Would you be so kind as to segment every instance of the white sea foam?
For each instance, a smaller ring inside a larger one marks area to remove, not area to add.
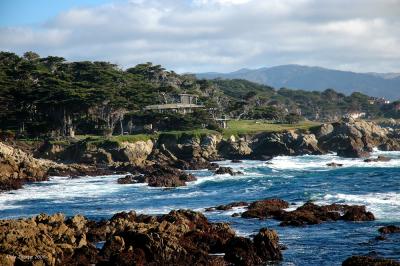
[[[13,209],[21,207],[19,203],[26,200],[53,200],[56,202],[65,202],[83,197],[87,199],[92,198],[99,198],[106,194],[118,191],[121,186],[114,181],[121,176],[119,175],[114,175],[112,176],[85,177],[81,178],[73,179],[66,177],[53,177],[48,181],[41,182],[40,184],[35,184],[27,185],[22,189],[1,193],[0,194],[0,210]]]
[[[182,191],[181,189],[179,193],[165,194],[153,196],[149,196],[148,199],[170,199],[189,198],[204,197],[218,194],[218,192],[216,191],[211,192],[197,191],[187,192],[189,193],[180,192]]]
[[[373,212],[375,216],[379,219],[391,220],[400,221],[400,193],[394,192],[388,192],[386,193],[378,193],[358,194],[360,195],[352,194],[345,194],[341,193],[333,194],[327,194],[316,202],[320,204],[341,203],[348,204],[365,205],[369,211]]]
[[[272,159],[266,166],[274,170],[302,170],[325,171],[334,169],[338,169],[326,165],[333,162],[344,165],[340,168],[353,167],[360,167],[364,168],[373,167],[385,168],[394,167],[400,167],[400,152],[389,152],[377,151],[372,153],[371,157],[376,157],[380,155],[388,156],[392,159],[387,162],[364,162],[364,159],[360,158],[356,158],[352,159],[339,157],[333,154],[321,155],[288,156],[279,156]]]

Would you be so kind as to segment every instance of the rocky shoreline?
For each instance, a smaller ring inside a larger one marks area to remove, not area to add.
[[[359,120],[348,119],[340,122],[325,124],[307,131],[295,130],[277,133],[262,133],[249,136],[233,136],[224,140],[221,135],[211,134],[200,136],[184,135],[180,137],[168,135],[162,135],[156,140],[142,140],[131,143],[127,142],[117,143],[108,142],[96,145],[87,140],[76,141],[64,145],[45,142],[31,154],[4,143],[0,143],[0,191],[20,188],[26,182],[47,180],[48,176],[79,176],[129,173],[136,177],[129,180],[132,182],[145,182],[152,186],[176,187],[183,186],[189,181],[193,181],[194,177],[184,173],[183,170],[209,169],[216,170],[217,174],[226,173],[234,175],[233,170],[220,168],[213,161],[228,159],[235,161],[246,159],[269,160],[275,156],[286,155],[324,154],[334,152],[343,157],[365,157],[367,162],[387,161],[391,158],[368,158],[371,151],[375,148],[386,151],[395,151],[400,150],[400,134],[395,130],[381,127],[375,123]],[[340,167],[332,162],[332,167]]]
[[[280,261],[282,257],[278,234],[273,230],[262,228],[253,238],[238,237],[227,223],[210,223],[205,216],[200,213],[187,210],[177,210],[161,216],[138,215],[134,212],[124,212],[115,214],[111,219],[98,222],[92,221],[79,215],[66,219],[63,214],[46,215],[42,214],[28,219],[10,220],[0,220],[0,264],[4,266],[19,265],[166,265],[259,265],[267,261]],[[105,243],[97,249],[98,243]]]
[[[229,158],[234,163],[244,159],[269,160],[275,156],[286,155],[324,154],[334,152],[343,157],[364,158],[367,163],[385,162],[391,159],[386,157],[368,158],[374,148],[389,151],[400,150],[400,134],[395,130],[380,127],[375,123],[350,119],[335,123],[322,125],[307,131],[295,130],[277,133],[262,133],[250,136],[232,136],[226,140],[217,134],[179,137],[163,136],[156,140],[143,140],[132,143],[93,145],[86,140],[76,141],[63,145],[46,142],[31,153],[5,143],[0,143],[0,191],[19,189],[24,183],[48,180],[48,176],[68,176],[72,177],[117,174],[127,175],[117,180],[119,184],[144,183],[156,187],[175,187],[182,186],[197,179],[184,170],[199,169],[209,169],[218,174],[240,175],[241,173],[211,162]],[[253,238],[238,237],[228,224],[210,223],[203,214],[186,210],[177,210],[161,216],[138,215],[133,212],[115,214],[111,219],[104,221],[92,221],[80,215],[65,219],[63,214],[50,215],[43,214],[29,219],[9,220],[0,220],[0,265],[183,265],[197,264],[208,265],[259,265],[268,261],[283,260],[277,232],[263,227]],[[290,204],[280,199],[265,199],[252,202],[235,202],[206,209],[206,211],[223,211],[238,207],[245,207],[245,212],[233,214],[243,218],[274,219],[280,221],[280,226],[303,226],[338,221],[371,221],[375,219],[373,214],[367,211],[364,206],[333,205],[319,206],[309,202],[291,211],[286,210]],[[346,260],[342,265],[400,265],[396,262],[367,257],[357,256]],[[399,231],[397,226],[382,229],[378,240],[384,240],[387,234]],[[330,167],[339,167],[342,165],[331,163]],[[101,248],[95,247],[99,243],[105,243]]]

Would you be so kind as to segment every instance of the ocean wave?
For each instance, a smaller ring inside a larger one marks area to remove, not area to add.
[[[389,192],[385,193],[379,193],[357,194],[347,194],[343,193],[329,194],[324,195],[321,199],[317,200],[316,203],[321,204],[341,203],[344,204],[365,205],[367,209],[374,213],[375,216],[380,219],[384,219],[400,221],[400,193],[396,192]]]
[[[400,152],[388,152],[376,151],[371,154],[372,157],[376,157],[382,155],[389,157],[391,160],[387,162],[364,162],[364,159],[360,158],[345,158],[334,155],[336,154],[316,155],[290,156],[280,156],[273,158],[270,162],[266,167],[268,167],[275,171],[286,170],[302,170],[325,171],[333,170],[338,168],[327,166],[327,164],[332,162],[343,165],[341,168],[355,167],[360,168],[387,168],[400,167]]]

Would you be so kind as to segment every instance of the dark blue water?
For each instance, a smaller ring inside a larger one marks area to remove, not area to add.
[[[216,176],[208,171],[193,171],[199,180],[183,188],[171,189],[150,188],[144,185],[120,185],[116,183],[117,176],[97,177],[76,179],[54,178],[47,182],[32,184],[21,190],[0,194],[0,218],[11,218],[31,216],[44,212],[48,213],[63,212],[68,215],[81,214],[94,219],[108,218],[117,211],[134,210],[141,213],[158,214],[181,208],[203,211],[207,207],[238,201],[250,201],[273,197],[281,198],[294,204],[292,209],[311,199],[322,205],[335,202],[350,204],[362,204],[375,214],[377,220],[372,222],[333,222],[299,228],[295,227],[279,227],[278,222],[271,220],[244,219],[231,217],[231,213],[244,211],[241,208],[226,212],[214,212],[204,213],[213,221],[228,221],[240,235],[250,235],[257,232],[262,227],[269,227],[278,231],[282,242],[288,249],[284,251],[284,260],[281,265],[340,265],[343,260],[352,255],[363,255],[370,254],[400,260],[400,234],[394,234],[384,241],[375,241],[380,226],[391,224],[400,225],[400,153],[384,153],[393,158],[390,162],[374,163],[365,163],[358,159],[342,159],[332,155],[291,157],[277,157],[269,163],[258,161],[247,161],[237,164],[225,162],[220,163],[241,170],[245,175],[235,176]],[[344,168],[332,169],[325,164],[332,161],[343,163]]]

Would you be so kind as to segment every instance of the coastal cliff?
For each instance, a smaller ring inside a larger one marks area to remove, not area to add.
[[[312,154],[316,155],[334,152],[343,157],[368,157],[370,152],[375,148],[387,151],[400,150],[400,137],[396,130],[381,127],[375,123],[361,120],[348,119],[330,124],[324,124],[309,130],[291,130],[280,132],[267,132],[249,135],[223,137],[219,132],[199,135],[183,134],[179,135],[169,134],[161,134],[158,138],[139,140],[131,142],[125,141],[118,142],[109,140],[102,141],[89,139],[71,142],[56,143],[46,142],[33,153],[35,156],[0,142],[0,148],[1,190],[7,190],[19,188],[26,182],[47,180],[47,177],[56,175],[63,176],[96,175],[114,173],[120,173],[145,174],[146,178],[133,178],[134,182],[145,182],[149,180],[163,180],[159,182],[153,182],[153,186],[180,186],[193,179],[185,175],[181,170],[194,169],[215,169],[219,166],[210,162],[225,159],[231,159],[235,160],[246,159],[268,160],[275,156],[285,155],[286,156]],[[177,182],[171,182],[163,177],[163,173],[170,173],[168,178]]]

